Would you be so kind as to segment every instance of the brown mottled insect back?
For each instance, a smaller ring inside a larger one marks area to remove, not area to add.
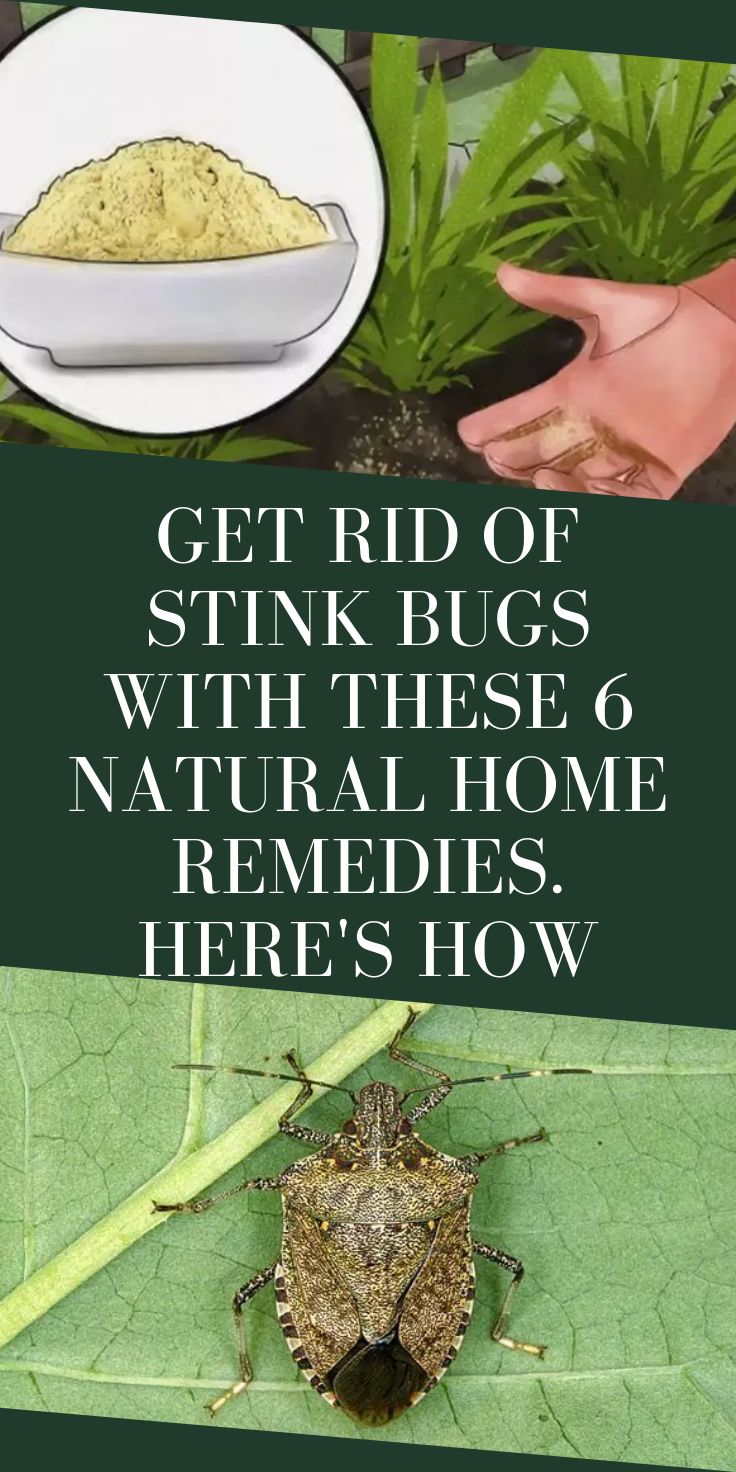
[[[322,1147],[314,1154],[290,1165],[276,1178],[249,1180],[217,1197],[171,1205],[153,1204],[156,1212],[200,1213],[243,1190],[273,1190],[281,1192],[284,1216],[281,1259],[258,1273],[236,1293],[233,1302],[239,1343],[240,1379],[210,1407],[213,1415],[247,1388],[253,1376],[244,1336],[243,1306],[273,1279],[279,1321],[293,1359],[318,1393],[361,1424],[379,1427],[405,1412],[433,1388],[457,1355],[472,1314],[475,1286],[474,1254],[496,1263],[513,1276],[491,1334],[500,1345],[541,1357],[545,1347],[517,1341],[507,1334],[511,1303],[525,1271],[521,1263],[498,1248],[472,1239],[469,1216],[479,1168],[489,1158],[547,1138],[543,1129],[525,1138],[508,1140],[488,1150],[456,1158],[434,1149],[417,1135],[413,1126],[459,1086],[589,1070],[543,1069],[458,1080],[399,1051],[399,1044],[417,1016],[412,1010],[388,1050],[390,1057],[437,1080],[433,1087],[401,1092],[388,1083],[372,1082],[351,1097],[353,1112],[336,1133],[317,1131],[292,1122],[315,1088],[337,1088],[306,1077],[293,1052],[284,1056],[294,1075],[274,1074],[234,1066],[230,1072],[300,1081],[299,1093],[278,1124],[282,1132],[303,1143]],[[406,1101],[419,1093],[424,1096],[404,1111]],[[209,1071],[210,1065],[179,1065]]]

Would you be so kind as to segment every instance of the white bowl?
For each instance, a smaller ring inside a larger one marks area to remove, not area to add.
[[[162,263],[93,262],[24,255],[3,248],[5,239],[19,222],[19,217],[0,214],[0,328],[21,344],[46,350],[59,367],[149,366],[267,362],[278,360],[287,346],[310,336],[330,319],[345,294],[355,266],[357,246],[344,213],[337,204],[316,207],[331,237],[323,243],[255,256],[221,260]]]

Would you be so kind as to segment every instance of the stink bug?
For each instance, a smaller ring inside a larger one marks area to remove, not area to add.
[[[372,1082],[356,1093],[306,1077],[293,1052],[285,1055],[291,1075],[234,1067],[234,1073],[300,1081],[300,1091],[279,1122],[280,1131],[301,1142],[322,1147],[316,1153],[285,1168],[278,1177],[248,1180],[219,1196],[171,1205],[154,1204],[155,1213],[200,1213],[243,1190],[279,1190],[284,1214],[281,1258],[240,1287],[233,1300],[240,1359],[240,1379],[209,1408],[213,1414],[248,1388],[253,1375],[244,1336],[243,1306],[273,1280],[279,1321],[294,1360],[318,1393],[360,1423],[378,1427],[400,1415],[433,1388],[456,1356],[471,1317],[475,1288],[474,1254],[487,1259],[511,1274],[511,1281],[490,1335],[503,1347],[541,1357],[545,1346],[518,1341],[507,1334],[512,1300],[525,1272],[521,1262],[500,1249],[472,1238],[469,1217],[479,1167],[490,1158],[546,1138],[544,1130],[457,1159],[430,1147],[413,1128],[457,1086],[557,1074],[586,1073],[586,1069],[540,1069],[458,1080],[405,1054],[398,1046],[418,1015],[411,1010],[388,1049],[389,1057],[436,1079],[434,1085],[401,1092],[388,1083]],[[317,1131],[293,1122],[293,1115],[307,1102],[316,1086],[349,1093],[353,1112],[336,1133]],[[406,1101],[417,1094],[424,1096],[404,1111]],[[210,1065],[180,1065],[210,1071]]]

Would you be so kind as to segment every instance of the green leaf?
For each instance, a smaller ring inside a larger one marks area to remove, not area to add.
[[[623,123],[623,109],[621,97],[607,82],[590,54],[584,51],[563,50],[557,52],[561,71],[578,98],[583,115],[594,125],[600,122],[614,128]]]
[[[731,69],[728,64],[681,60],[678,64],[677,74],[673,84],[673,99],[671,116],[666,119],[666,124],[663,128],[663,141],[666,165],[669,172],[674,173],[682,166],[693,139],[709,105],[717,96]]]
[[[372,40],[371,95],[373,121],[379,138],[388,178],[390,205],[390,222],[389,253],[401,250],[407,243],[411,220],[412,206],[414,121],[418,86],[417,73],[418,37],[375,33]]]
[[[337,372],[342,379],[356,387],[384,397],[390,397],[390,391],[364,373],[349,366],[349,361],[346,354],[344,359],[338,367]]]
[[[387,385],[399,392],[418,390],[436,394],[452,383],[467,381],[461,370],[470,363],[493,352],[537,320],[510,301],[493,279],[480,281],[476,261],[497,253],[498,240],[508,241],[507,259],[527,262],[572,222],[564,213],[561,194],[556,208],[547,209],[547,198],[527,187],[545,165],[562,161],[580,135],[581,122],[544,127],[546,100],[560,72],[559,60],[539,57],[512,89],[487,128],[444,214],[448,140],[447,102],[438,69],[424,93],[417,128],[414,124],[416,78],[410,81],[403,37],[376,37],[372,63],[374,97],[381,101],[374,119],[387,163],[393,226],[387,259],[372,305],[342,355],[338,371],[360,386],[382,393]],[[402,115],[393,106],[399,69],[404,69],[404,87],[412,89],[411,120],[408,102]],[[532,225],[520,218],[528,206],[539,216]]]
[[[440,67],[436,65],[425,98],[419,122],[416,155],[416,219],[415,230],[420,250],[424,251],[435,235],[441,217],[447,174],[448,138],[448,112]]]
[[[702,129],[693,152],[692,166],[704,172],[713,166],[721,163],[724,158],[732,163],[736,144],[736,94],[722,105],[707,126]]]
[[[0,405],[0,417],[28,424],[42,431],[53,442],[67,448],[134,454],[156,455],[185,458],[190,457],[230,463],[260,460],[300,451],[307,447],[273,438],[246,435],[233,431],[223,436],[215,434],[191,438],[152,438],[120,434],[110,431],[96,430],[64,414],[35,405],[14,405],[2,401]]]
[[[505,170],[521,148],[527,144],[531,128],[542,117],[550,94],[562,73],[558,52],[543,50],[508,90],[498,109],[489,122],[444,217],[443,227],[450,233],[472,223],[501,180]]]
[[[437,1390],[392,1427],[363,1433],[312,1392],[288,1356],[268,1288],[249,1305],[245,1319],[256,1380],[216,1425],[584,1457],[732,1470],[736,1440],[736,1033],[438,1006],[418,1022],[410,1052],[461,1077],[507,1067],[590,1066],[602,1076],[540,1079],[460,1089],[421,1125],[427,1140],[457,1155],[547,1126],[551,1143],[511,1152],[484,1168],[473,1211],[473,1234],[522,1258],[528,1271],[515,1304],[511,1332],[550,1346],[542,1365],[492,1343],[488,1331],[506,1285],[497,1269],[480,1262],[476,1311],[460,1354]],[[0,1291],[10,1295],[0,1305],[5,1332],[20,1300],[28,1316],[64,1261],[105,1226],[107,1264],[94,1274],[83,1250],[84,1282],[50,1307],[0,1352],[0,1404],[9,1407],[205,1424],[204,1403],[228,1384],[237,1371],[229,1305],[234,1289],[278,1253],[279,1205],[268,1193],[237,1197],[199,1218],[151,1218],[147,1198],[184,1181],[203,1191],[225,1164],[233,1166],[222,1185],[276,1171],[302,1151],[273,1133],[277,1114],[294,1090],[265,1080],[171,1072],[171,1062],[201,1059],[275,1068],[283,1051],[294,1044],[332,1080],[383,1077],[407,1085],[412,1075],[371,1052],[392,1033],[406,1004],[287,992],[8,971],[0,1020],[0,1108],[4,1122],[0,1167]],[[322,1128],[344,1119],[345,1103],[326,1095],[308,1108],[307,1122]],[[235,1164],[248,1148],[255,1151],[243,1170]]]
[[[4,401],[0,404],[0,418],[25,423],[40,430],[63,447],[103,450],[107,448],[104,433],[96,431],[82,423],[55,411],[32,405],[31,406],[11,404]]]
[[[273,438],[237,434],[222,441],[207,452],[201,457],[211,461],[228,462],[243,462],[271,458],[284,454],[296,453],[308,447]]]
[[[586,119],[577,119],[566,123],[557,123],[532,136],[525,145],[514,150],[499,178],[492,199],[480,207],[480,219],[484,216],[489,205],[497,213],[503,210],[517,209],[527,203],[538,208],[544,201],[540,195],[531,193],[528,199],[519,192],[547,165],[554,165],[562,170],[573,145],[586,129]],[[554,202],[559,203],[560,190],[555,190]]]
[[[564,66],[569,80],[577,90],[590,125],[593,146],[582,147],[567,162],[563,209],[568,213],[579,259],[599,277],[624,281],[681,283],[698,274],[704,260],[714,267],[732,254],[731,236],[723,233],[720,216],[736,190],[736,110],[722,92],[731,65],[696,61],[664,61],[654,58],[620,56],[620,98],[614,82],[607,83],[590,58],[576,52]]]
[[[644,147],[649,136],[658,98],[665,63],[661,58],[621,55],[620,68],[624,110],[629,134],[634,143],[640,148]]]

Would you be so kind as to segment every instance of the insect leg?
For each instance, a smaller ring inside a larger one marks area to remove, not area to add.
[[[391,1059],[415,1070],[440,1080],[439,1084],[432,1089],[419,1103],[405,1114],[411,1123],[417,1122],[445,1100],[453,1086],[453,1081],[445,1072],[417,1060],[400,1050],[398,1045],[420,1015],[410,1007],[406,1020],[389,1045],[388,1054]],[[411,1090],[412,1094],[422,1090]]]
[[[245,1304],[273,1279],[278,1263],[274,1263],[262,1270],[238,1290],[234,1296],[232,1305],[235,1318],[239,1357],[240,1378],[208,1407],[211,1415],[215,1416],[223,1406],[246,1390],[253,1377],[253,1371],[247,1351],[242,1310]]]
[[[281,1132],[303,1143],[319,1145],[332,1144],[339,1136],[331,1132],[319,1131],[292,1122],[292,1118],[307,1102],[313,1095],[313,1086],[306,1077],[293,1049],[284,1055],[285,1060],[293,1069],[297,1079],[301,1081],[302,1087],[299,1093],[280,1118],[278,1127]]]
[[[399,1049],[398,1045],[417,1019],[420,1014],[410,1007],[405,1021],[391,1042],[388,1047],[388,1055],[392,1060],[403,1064],[420,1072],[441,1080],[445,1084],[451,1085],[452,1081],[446,1073],[425,1063],[418,1061]]]
[[[280,1190],[280,1178],[255,1178],[243,1182],[236,1186],[213,1197],[171,1204],[161,1204],[153,1202],[153,1214],[161,1213],[200,1214],[205,1212],[218,1203],[234,1196],[245,1190]]]
[[[542,1358],[546,1347],[515,1340],[506,1334],[512,1303],[524,1275],[524,1269],[522,1263],[499,1249],[478,1241],[473,1241],[472,1246],[474,1253],[502,1267],[507,1271],[513,1274],[512,1281],[506,1293],[497,1319],[491,1330],[491,1335],[494,1340],[504,1347],[525,1352]]]
[[[475,1152],[460,1158],[462,1163],[472,1168],[479,1166],[492,1157],[501,1155],[515,1148],[529,1144],[547,1141],[549,1137],[545,1129],[541,1127],[536,1133],[526,1137],[518,1137],[505,1141],[485,1152]]]
[[[451,1091],[453,1082],[449,1081],[439,1085],[428,1093],[418,1104],[406,1112],[406,1117],[412,1124],[417,1122],[445,1100]]]

